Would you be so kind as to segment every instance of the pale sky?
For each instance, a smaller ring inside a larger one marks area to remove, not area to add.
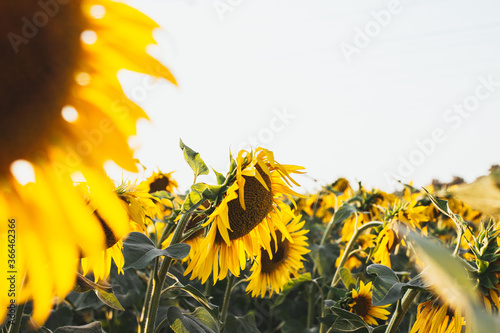
[[[174,171],[182,191],[191,186],[192,174],[178,146],[179,138],[200,154],[208,165],[225,174],[229,165],[228,152],[252,143],[271,149],[280,163],[306,166],[308,176],[297,178],[303,185],[302,192],[313,191],[341,176],[353,181],[360,180],[367,186],[393,190],[392,175],[406,182],[413,180],[416,186],[426,186],[434,177],[447,182],[456,174],[470,181],[487,172],[491,164],[500,162],[500,154],[496,148],[500,135],[500,3],[492,0],[335,1],[331,0],[217,0],[213,1],[159,0],[138,0],[129,2],[156,20],[163,29],[154,33],[160,47],[148,49],[174,73],[179,83],[178,89],[163,81],[152,87],[141,75],[121,74],[125,91],[145,109],[153,122],[138,122],[138,149],[135,155],[151,170]],[[121,178],[120,170],[109,168],[113,178]],[[212,174],[199,180],[209,183],[216,182]]]

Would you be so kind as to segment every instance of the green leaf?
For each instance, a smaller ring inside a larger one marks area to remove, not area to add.
[[[449,217],[452,217],[452,214],[449,208],[447,200],[440,199],[433,196],[427,189],[423,188],[426,193],[435,206],[444,214]]]
[[[55,333],[102,333],[102,327],[101,322],[97,321],[81,326],[65,326],[57,328],[54,332]]]
[[[189,253],[191,249],[191,246],[187,244],[183,243],[178,243],[171,245],[166,248],[162,250],[166,255],[166,256],[179,260],[183,259],[188,256]]]
[[[339,308],[333,307],[329,309],[333,312],[333,313],[339,317],[331,327],[333,329],[332,332],[348,332],[369,333],[370,331],[369,327],[359,315],[350,312],[346,310]]]
[[[333,307],[329,309],[334,312],[334,315],[330,314],[325,317],[318,318],[318,320],[330,328],[327,332],[338,333],[350,332],[363,333],[369,333],[370,331],[368,326],[361,317],[355,314],[345,310]]]
[[[370,333],[385,333],[388,326],[389,325],[381,325],[383,326],[379,326],[373,329],[374,330]]]
[[[99,299],[104,303],[110,307],[118,310],[125,311],[125,310],[120,303],[116,297],[113,292],[108,292],[105,290],[98,287],[94,290]]]
[[[205,198],[212,199],[212,200],[216,198],[219,194],[219,192],[222,187],[221,185],[207,185],[205,190],[202,193]]]
[[[332,291],[335,297],[333,298],[337,300],[338,300],[344,297],[348,292],[347,290],[340,288],[335,287],[327,286],[328,290]],[[327,302],[326,300],[325,302]]]
[[[329,314],[324,317],[319,317],[317,318],[319,322],[327,326],[327,327],[331,327],[335,322],[337,319],[339,317],[332,314]]]
[[[325,276],[330,268],[337,258],[334,254],[332,248],[325,245],[319,245],[311,244],[311,251],[309,254],[313,261],[315,266],[318,270],[319,276]]]
[[[351,273],[348,268],[343,267],[341,268],[340,269],[340,274],[339,272],[342,281],[348,290],[349,288],[350,290],[351,286],[356,286],[357,281],[351,274]]]
[[[183,143],[183,140],[182,142],[181,138],[179,143],[180,147],[183,151],[184,157],[187,162],[193,171],[195,176],[195,180],[199,175],[205,175],[209,173],[209,170],[205,163],[201,158],[199,153],[194,151]]]
[[[311,281],[311,274],[309,273],[304,273],[288,282],[283,286],[283,290],[276,299],[273,305],[272,306],[273,308],[279,306],[285,299],[288,294],[297,286],[305,282],[310,281]]]
[[[209,327],[203,322],[192,314],[184,314],[179,308],[175,307],[170,307],[167,311],[167,318],[170,326],[175,333],[214,333],[219,332],[213,330]]]
[[[337,224],[341,223],[348,218],[358,210],[355,206],[344,203],[335,213],[333,221],[333,224]]]
[[[195,310],[191,315],[196,318],[206,326],[215,332],[219,332],[218,324],[216,320],[215,320],[207,309],[200,307],[199,307],[195,309]]]
[[[61,303],[58,307],[53,309],[48,319],[44,324],[45,327],[49,329],[55,329],[62,326],[71,325],[73,322],[74,315],[72,309],[65,303]]]
[[[218,172],[214,169],[212,167],[212,169],[216,175],[217,183],[218,185],[222,185],[225,182],[226,178],[224,175]]]
[[[416,289],[420,291],[427,291],[429,286],[423,279],[421,275],[417,275],[416,277],[412,279],[409,283],[396,283],[390,287],[390,288],[386,293],[381,299],[377,295],[377,301],[375,301],[375,297],[376,291],[374,291],[373,306],[380,306],[394,303],[403,297],[407,289]]]
[[[137,232],[132,232],[124,242],[123,247],[123,252],[125,260],[124,269],[134,268],[135,269],[142,269],[148,266],[154,258],[161,256],[167,256],[176,259],[184,259],[189,253],[191,247],[187,244],[182,243],[174,244],[165,249],[157,249],[149,238],[144,234]]]
[[[231,333],[235,332],[240,333],[260,333],[256,325],[254,315],[250,314],[243,317],[236,317],[232,315],[227,315],[225,325],[224,332]]]
[[[123,311],[125,310],[120,303],[114,294],[112,288],[99,285],[95,283],[88,279],[84,276],[77,272],[77,282],[74,287],[73,291],[81,293],[84,293],[88,291],[93,290],[101,301],[107,305],[115,309]]]
[[[142,257],[149,251],[156,248],[153,242],[147,236],[142,233],[138,232],[131,232],[128,236],[123,243],[123,253],[125,261],[124,267],[126,269],[132,264],[138,261]]]
[[[368,266],[366,270],[368,274],[377,276],[373,281],[373,303],[375,306],[382,305],[391,304],[399,299],[387,299],[387,295],[390,289],[396,284],[400,283],[399,279],[392,269],[386,266],[378,264],[373,264]]]
[[[197,289],[191,285],[189,285],[185,286],[179,283],[179,286],[174,286],[170,288],[174,289],[178,289],[182,290],[187,293],[191,296],[199,303],[207,309],[210,315],[215,319],[217,319],[219,315],[219,307],[209,302],[207,298]]]
[[[389,284],[399,283],[400,281],[395,272],[390,268],[384,265],[378,264],[373,264],[368,266],[366,270],[368,274],[373,275],[377,275],[378,278]]]
[[[210,192],[205,192],[210,187],[206,184],[202,183],[196,183],[191,186],[190,191],[185,199],[181,209],[181,213],[185,214],[193,211],[197,208],[195,205],[205,200],[208,198],[203,195]]]

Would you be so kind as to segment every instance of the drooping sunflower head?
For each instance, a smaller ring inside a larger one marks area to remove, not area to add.
[[[143,231],[147,229],[147,225],[150,225],[154,216],[157,212],[157,204],[160,200],[143,190],[141,188],[129,183],[123,183],[115,190],[118,196],[124,204],[127,212],[133,225],[133,229]]]
[[[210,228],[201,248],[195,256],[186,270],[186,274],[192,271],[192,277],[200,277],[204,283],[213,270],[214,276],[214,282],[225,277],[228,269],[237,277],[246,264],[246,256],[255,256],[263,246],[272,257],[270,242],[272,238],[277,242],[276,230],[280,231],[287,239],[291,238],[278,212],[289,207],[282,201],[288,198],[293,202],[292,195],[301,196],[290,188],[290,184],[297,184],[290,176],[294,173],[301,173],[302,167],[290,165],[282,165],[275,161],[273,153],[263,148],[259,148],[254,152],[240,151],[236,159],[232,161],[233,168],[226,178],[227,190],[222,199],[204,225]]]
[[[144,112],[126,97],[117,78],[117,72],[121,69],[143,72],[175,82],[169,71],[145,52],[146,45],[155,43],[151,31],[158,26],[143,14],[124,4],[107,0],[43,1],[17,1],[9,0],[0,2],[0,12],[7,13],[0,24],[2,51],[0,66],[2,78],[0,93],[1,108],[0,137],[0,213],[5,219],[16,218],[19,257],[18,282],[27,276],[20,300],[33,299],[34,305],[33,319],[43,323],[51,309],[53,296],[64,296],[70,291],[75,280],[79,253],[95,254],[105,249],[105,234],[98,219],[73,185],[72,177],[77,173],[84,178],[99,205],[99,214],[115,235],[122,235],[129,231],[128,217],[103,170],[104,161],[112,160],[125,169],[135,171],[136,167],[127,138],[135,133],[138,118],[147,118]],[[16,172],[21,163],[31,171],[30,183]],[[5,310],[7,298],[0,298],[1,308]],[[3,236],[7,229],[0,229]]]
[[[376,319],[380,319],[384,320],[388,319],[390,312],[384,309],[390,305],[380,306],[373,306],[372,301],[372,282],[367,283],[366,286],[361,280],[359,283],[359,287],[352,290],[352,297],[351,301],[348,305],[350,311],[362,317],[365,322],[370,325],[378,325]]]
[[[300,215],[290,219],[288,213],[280,213],[285,220],[291,220],[286,225],[287,230],[292,239],[285,238],[283,234],[278,230],[276,232],[276,242],[271,242],[270,246],[272,257],[266,249],[261,248],[255,259],[254,263],[251,269],[252,273],[249,279],[249,283],[246,289],[253,297],[258,296],[264,297],[269,290],[270,297],[274,292],[278,293],[282,290],[284,285],[289,282],[292,276],[296,276],[298,271],[303,267],[303,256],[309,252],[306,234],[309,232],[303,228],[305,221],[300,222],[301,218]]]
[[[155,172],[142,183],[141,182],[141,186],[147,187],[148,193],[153,193],[159,191],[166,191],[170,193],[174,193],[174,192],[178,187],[177,181],[171,176],[173,172],[165,173],[159,171]]]
[[[174,192],[178,187],[177,181],[172,176],[173,172],[165,173],[160,171],[152,173],[152,175],[138,185],[138,189],[149,193],[156,198],[156,212],[151,216],[156,221],[162,221],[171,215],[174,208],[174,201],[181,205],[182,205],[182,201]],[[155,193],[161,191],[165,191],[169,193],[165,195],[165,193],[161,194]]]
[[[259,147],[255,152],[240,151],[236,160],[236,180],[232,187],[237,193],[232,192],[237,195],[237,200],[234,200],[234,195],[226,197],[228,207],[229,239],[234,240],[249,234],[257,226],[277,207],[281,205],[284,196],[289,198],[293,202],[292,194],[298,197],[302,196],[289,188],[292,183],[298,185],[291,177],[291,173],[301,173],[302,167],[287,165],[282,165],[274,160],[274,154],[270,151]],[[222,235],[221,236],[228,244],[228,239]]]
[[[465,318],[461,315],[460,311],[451,309],[450,307],[442,303],[438,300],[431,299],[418,305],[416,319],[411,329],[410,333],[423,333],[427,332],[446,333],[458,333],[462,332],[462,328],[465,324]]]
[[[84,253],[81,262],[84,276],[89,272],[93,272],[95,281],[106,279],[110,273],[112,259],[115,263],[119,273],[123,274],[124,259],[122,251],[123,244],[122,239],[126,234],[115,234],[110,227],[108,222],[101,216],[97,208],[93,214],[96,216],[105,235],[105,249],[101,252],[88,255]],[[129,225],[128,232],[133,231],[144,231],[151,220],[150,216],[155,212],[156,208],[153,197],[148,193],[139,190],[134,186],[129,183],[123,183],[114,190],[120,199],[123,209],[127,214],[129,218]],[[85,196],[91,208],[98,203],[92,197],[92,193],[87,193]],[[79,187],[83,187],[82,183]]]

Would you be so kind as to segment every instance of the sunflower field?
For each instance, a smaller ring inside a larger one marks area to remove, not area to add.
[[[0,11],[12,13],[0,26],[4,36],[2,72],[9,80],[0,92],[2,104],[0,168],[1,261],[0,332],[74,332],[209,333],[224,332],[347,333],[419,333],[500,332],[500,231],[498,203],[500,199],[500,167],[492,166],[491,173],[467,185],[459,180],[446,184],[436,181],[422,189],[401,183],[402,190],[389,193],[340,178],[322,186],[318,193],[303,193],[298,182],[306,168],[276,160],[274,152],[263,147],[229,152],[226,170],[209,169],[201,154],[180,141],[178,151],[168,153],[182,155],[193,174],[193,183],[187,191],[181,191],[172,170],[156,170],[145,180],[112,181],[102,167],[110,159],[127,171],[137,171],[141,161],[135,160],[127,139],[136,133],[136,121],[148,115],[124,95],[116,74],[121,68],[143,73],[177,84],[175,78],[165,66],[144,51],[147,45],[156,43],[150,32],[158,25],[142,13],[122,3],[108,0],[2,1]],[[209,184],[199,181],[200,176],[212,174],[217,183]],[[116,29],[116,20],[127,23]]]

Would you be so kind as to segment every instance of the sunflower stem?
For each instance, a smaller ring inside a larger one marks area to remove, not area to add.
[[[225,322],[229,305],[232,289],[234,281],[234,276],[233,274],[229,272],[228,275],[227,283],[223,302],[220,318],[221,322],[225,325]]]
[[[385,333],[395,333],[397,330],[401,322],[409,308],[415,298],[419,293],[419,291],[414,289],[408,289],[402,299],[398,301],[395,312],[392,317],[386,329]]]
[[[168,318],[166,318],[164,319],[160,322],[155,330],[155,333],[159,333],[162,327],[167,323],[168,323]]]
[[[153,282],[154,278],[157,274],[159,266],[159,263],[158,258],[155,258],[155,263],[154,268],[151,272],[150,278],[149,278],[147,286],[146,295],[144,302],[140,319],[141,325],[140,332],[144,332],[146,327],[145,326],[145,322],[146,324],[145,317],[148,315],[152,295],[153,287]]]
[[[315,295],[314,291],[315,287],[314,284],[310,284],[309,290],[308,301],[308,311],[306,328],[309,329],[311,328],[314,320],[315,312],[315,305],[316,305],[314,301]]]
[[[335,214],[333,214],[327,226],[320,242],[320,246],[322,246],[326,243],[326,239],[327,239],[334,225],[334,220]]]
[[[21,324],[25,306],[25,302],[21,304],[17,305],[16,314],[15,320],[13,324],[11,324],[9,331],[9,333],[15,333],[19,332]]]
[[[343,255],[341,258],[340,262],[332,280],[331,287],[335,287],[340,280],[340,270],[345,264],[347,260],[351,254],[356,241],[362,232],[370,228],[378,226],[383,225],[383,222],[376,221],[372,221],[363,225],[356,229],[350,240],[347,245]],[[330,299],[333,295],[333,291],[330,291],[327,296],[327,299]]]
[[[162,232],[162,234],[159,240],[158,241],[157,247],[160,248],[161,248],[161,244],[166,240],[172,231],[173,228],[175,228],[175,223],[168,222],[166,226],[164,228]]]
[[[457,243],[454,251],[453,254],[454,257],[457,257],[459,253],[460,249],[461,241],[464,233],[463,232],[462,228],[457,228],[458,230],[457,229],[458,234],[457,239]]]
[[[173,259],[170,257],[166,257],[163,261],[158,272],[154,272],[153,284],[152,289],[153,289],[151,299],[149,303],[149,309],[144,323],[145,333],[153,333],[155,328],[156,317],[162,289],[169,269]],[[191,213],[184,213],[181,217],[174,232],[170,245],[176,244],[181,240],[184,230],[191,215]],[[206,199],[202,198],[199,202],[193,205],[190,209],[193,211]]]
[[[345,249],[331,283],[331,287],[335,287],[340,280],[340,270],[345,264],[351,253],[356,241],[362,232],[370,228],[378,226],[383,225],[383,222],[377,221],[371,221],[359,227],[356,226],[353,234]],[[320,326],[320,332],[325,333],[327,329],[326,325],[322,323]],[[322,318],[326,315],[327,308],[322,303]],[[333,291],[329,289],[326,299],[331,299],[333,296]]]

